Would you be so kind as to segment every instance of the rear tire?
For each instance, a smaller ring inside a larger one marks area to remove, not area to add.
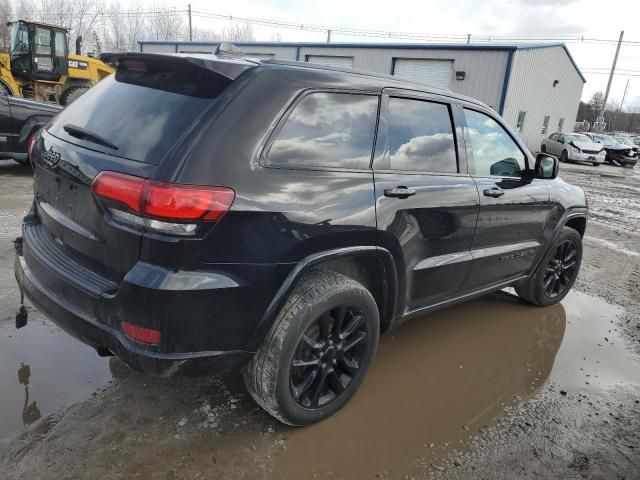
[[[64,106],[68,105],[74,101],[82,95],[88,91],[89,87],[71,87],[63,92],[60,97],[60,104]]]
[[[581,236],[576,230],[565,226],[561,231],[554,245],[549,250],[535,273],[522,284],[516,288],[516,292],[521,299],[538,306],[546,306],[559,303],[568,294],[574,283],[579,271],[583,252]]]
[[[546,151],[546,145],[543,144],[541,147],[541,151],[542,153],[546,153],[547,149]]]
[[[250,394],[261,407],[283,423],[296,426],[308,425],[327,418],[345,405],[360,385],[375,354],[379,335],[379,316],[377,306],[370,292],[361,284],[350,278],[334,272],[313,271],[304,275],[287,300],[258,351],[243,372],[244,382]]]
[[[594,162],[592,163],[594,167],[596,167],[600,166],[600,163],[596,162]]]

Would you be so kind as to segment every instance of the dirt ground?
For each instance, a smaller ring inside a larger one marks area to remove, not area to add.
[[[13,240],[19,233],[20,222],[32,199],[30,170],[0,160],[0,478],[5,479],[278,479],[545,478],[640,479],[640,171],[562,164],[561,177],[586,189],[591,209],[582,268],[575,290],[560,305],[537,309],[524,304],[507,291],[415,319],[382,338],[377,358],[360,390],[342,411],[320,424],[300,429],[282,426],[258,408],[246,394],[239,377],[154,379],[133,372],[117,359],[99,358],[91,349],[70,338],[31,307],[28,327],[16,331],[13,324],[20,298],[13,277]]]

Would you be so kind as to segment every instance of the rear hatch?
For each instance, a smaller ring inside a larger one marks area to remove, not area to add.
[[[248,62],[159,55],[129,54],[117,58],[118,69],[61,112],[41,133],[34,144],[32,155],[34,167],[35,212],[38,220],[25,234],[40,251],[38,257],[69,272],[75,269],[96,274],[108,281],[96,284],[116,286],[140,258],[144,231],[116,222],[92,192],[91,184],[100,172],[108,171],[148,179],[155,179],[177,168],[190,139],[219,96],[241,72],[254,65]]]

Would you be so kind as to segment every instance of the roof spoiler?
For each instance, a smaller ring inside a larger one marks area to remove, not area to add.
[[[225,41],[221,41],[214,49],[213,54],[219,56],[223,56],[244,57],[245,53],[236,45],[230,42]]]
[[[122,68],[126,60],[134,60],[160,62],[165,63],[169,65],[173,64],[205,69],[214,72],[231,80],[235,80],[239,75],[248,69],[255,67],[258,63],[237,58],[221,59],[207,55],[193,55],[127,52],[116,52],[114,53],[102,53],[99,57],[103,62],[117,69]]]

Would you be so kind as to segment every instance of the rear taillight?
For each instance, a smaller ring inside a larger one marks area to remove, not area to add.
[[[109,209],[116,219],[154,230],[169,233],[187,235],[195,233],[196,224],[187,222],[218,221],[226,214],[234,200],[236,194],[231,188],[185,185],[157,181],[114,172],[104,171],[97,175],[90,187],[98,199],[107,201]]]
[[[35,143],[35,139],[37,134],[37,131],[33,131],[29,136],[27,140],[27,146],[28,158],[32,158],[32,151]]]

